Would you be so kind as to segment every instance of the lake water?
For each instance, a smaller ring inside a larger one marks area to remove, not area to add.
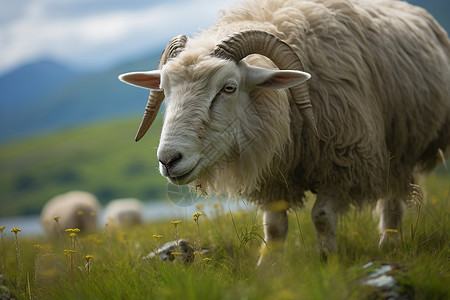
[[[212,213],[214,203],[220,203],[225,211],[232,210],[230,211],[251,210],[255,207],[250,204],[239,201],[219,200],[215,199],[213,200],[204,200],[198,201],[188,206],[178,206],[169,201],[149,202],[144,202],[143,205],[144,209],[142,213],[145,224],[146,223],[154,221],[179,219],[184,220],[190,220],[193,214],[197,212],[196,205],[203,205],[203,210],[205,214]],[[11,228],[16,227],[21,229],[21,235],[40,235],[44,234],[44,230],[40,223],[40,215],[31,215],[29,216],[19,216],[3,218],[0,218],[0,226],[5,225],[6,227],[4,232],[8,234]],[[101,228],[105,223],[104,208],[103,208],[100,215],[98,227]]]

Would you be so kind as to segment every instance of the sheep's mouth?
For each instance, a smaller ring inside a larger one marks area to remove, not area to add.
[[[171,176],[167,177],[170,181],[172,183],[178,185],[184,185],[188,184],[194,180],[196,178],[190,173],[184,175],[172,177]]]
[[[194,180],[197,176],[198,163],[197,165],[196,165],[189,171],[181,175],[175,176],[167,176],[167,177],[171,183],[178,185],[184,185],[188,184]]]

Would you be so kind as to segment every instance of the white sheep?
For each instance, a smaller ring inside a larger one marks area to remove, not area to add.
[[[41,222],[48,234],[53,235],[59,235],[58,230],[62,231],[69,228],[76,228],[80,229],[82,233],[90,233],[94,232],[97,226],[97,218],[100,210],[100,206],[96,197],[89,193],[81,191],[71,191],[54,197],[46,203],[41,212]]]
[[[133,226],[142,224],[142,212],[143,208],[140,200],[128,198],[130,199],[120,199],[111,201],[105,208],[105,213],[106,223],[111,225],[121,227],[128,228]]]
[[[305,191],[317,192],[317,199],[312,211],[319,247],[323,254],[336,250],[337,216],[352,204],[359,206],[379,200],[381,209],[380,232],[401,230],[402,203],[408,196],[408,184],[413,181],[413,175],[430,171],[439,163],[438,150],[450,154],[450,43],[446,33],[425,10],[400,1],[374,0],[310,0],[300,1],[278,0],[247,0],[239,7],[223,11],[215,25],[191,39],[182,36],[174,37],[163,52],[158,70],[123,74],[118,78],[132,85],[152,89],[137,139],[143,136],[153,121],[165,96],[165,117],[157,155],[161,174],[176,184],[191,184],[196,189],[208,194],[219,192],[234,197],[243,197],[260,205],[263,209],[266,244],[273,249],[284,243],[288,227],[287,209],[302,205]],[[384,234],[380,244],[386,244],[387,240]]]

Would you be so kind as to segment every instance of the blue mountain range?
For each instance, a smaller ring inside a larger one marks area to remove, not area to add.
[[[48,60],[37,61],[20,67],[0,77],[0,143],[4,143],[45,132],[72,127],[91,122],[142,113],[145,107],[149,91],[132,87],[120,82],[117,78],[120,73],[138,70],[150,70],[156,68],[160,56],[155,54],[100,72],[87,73],[74,71],[60,63]]]

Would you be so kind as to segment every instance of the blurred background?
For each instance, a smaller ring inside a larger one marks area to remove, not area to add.
[[[135,144],[134,139],[147,99],[148,91],[125,85],[116,79],[119,74],[131,71],[155,69],[160,55],[169,39],[178,34],[190,35],[213,24],[219,10],[228,7],[238,1],[210,0],[166,0],[162,1],[116,0],[26,0],[19,1],[0,0],[0,223],[21,216],[36,216],[51,197],[72,190],[83,190],[94,194],[104,206],[112,199],[133,197],[146,202],[167,201],[167,181],[158,173],[156,153],[161,125],[160,118],[141,142]],[[407,2],[426,8],[449,33],[450,30],[450,0],[411,0]]]

